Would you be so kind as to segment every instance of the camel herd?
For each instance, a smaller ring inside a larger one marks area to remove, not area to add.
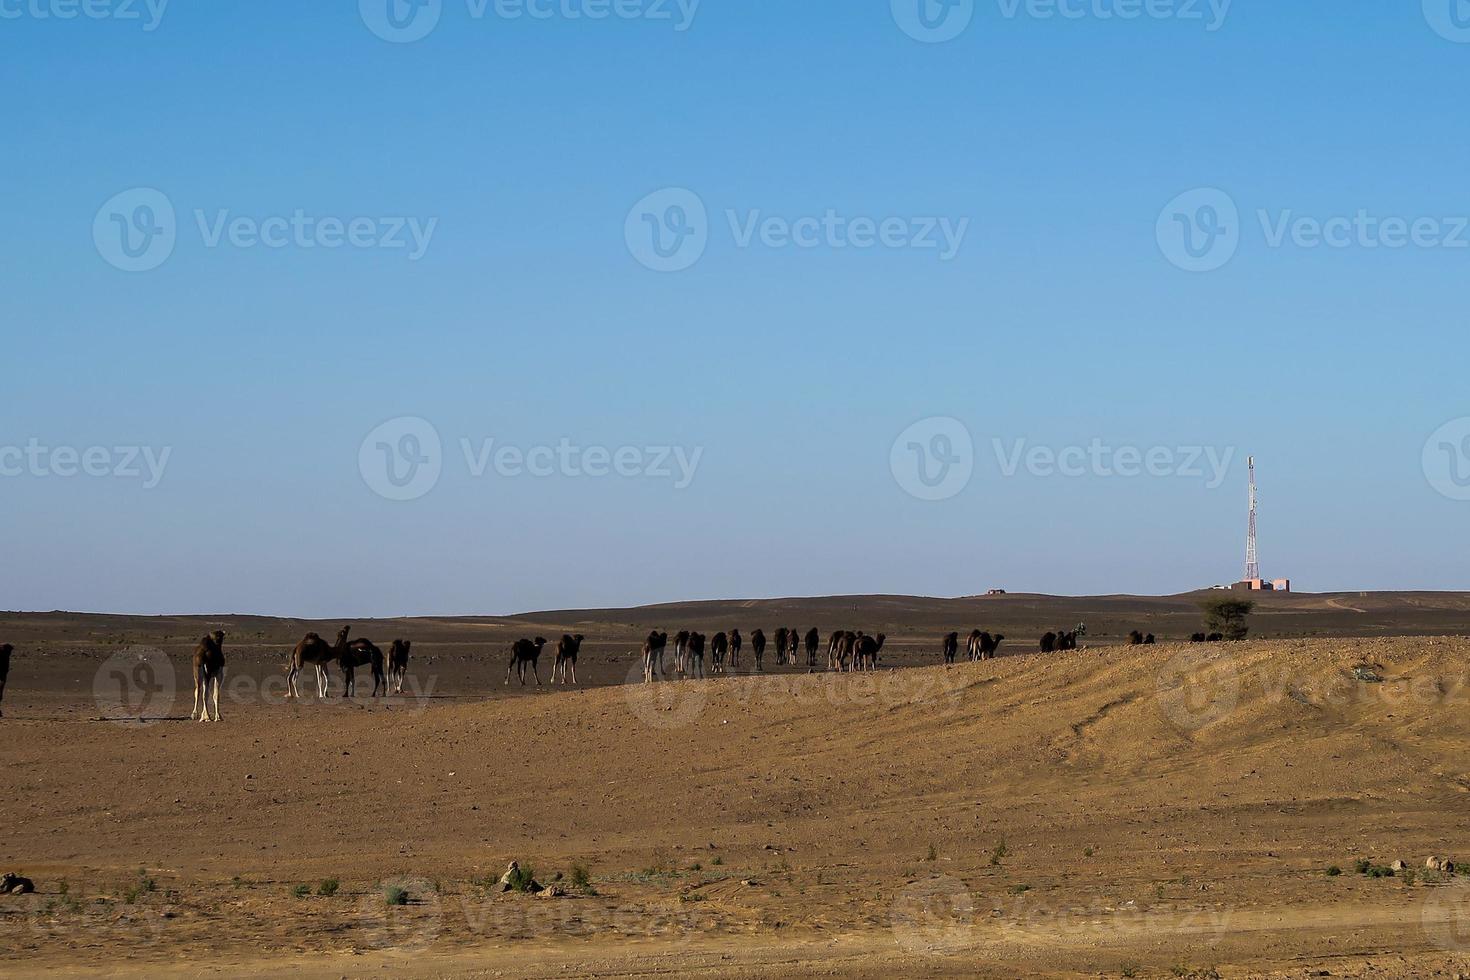
[[[680,631],[675,635],[672,672],[679,677],[698,679],[706,677],[705,655],[708,648],[711,674],[724,674],[738,671],[744,642],[739,629],[721,631],[710,638],[696,631]],[[829,637],[827,652],[827,669],[841,672],[876,670],[885,635],[870,636],[860,631],[834,631]],[[802,634],[799,630],[782,627],[774,632],[772,645],[777,666],[799,666],[803,649],[808,670],[818,668],[822,634],[815,627]],[[642,645],[643,678],[646,683],[669,676],[664,660],[670,640],[667,632],[652,631]],[[764,672],[767,640],[764,630],[757,628],[750,635],[750,647],[755,672]]]
[[[299,698],[298,676],[309,665],[315,669],[319,698],[330,697],[329,665],[336,664],[343,674],[342,698],[351,698],[356,694],[355,673],[360,666],[370,668],[373,679],[372,697],[402,694],[412,642],[395,638],[386,653],[365,637],[349,641],[350,625],[341,627],[332,645],[311,631],[292,650],[287,665],[288,698]],[[711,636],[682,629],[673,638],[672,673],[681,678],[706,678],[706,652],[711,675],[738,672],[745,640],[738,628]],[[194,703],[190,719],[203,722],[220,720],[219,699],[225,671],[224,631],[216,631],[200,639],[193,656]],[[877,670],[886,635],[840,630],[828,634],[825,669],[840,672]],[[815,626],[804,633],[784,627],[775,630],[770,644],[777,666],[799,666],[804,651],[806,668],[818,670],[822,636]],[[528,670],[539,687],[539,656],[549,641],[540,636],[511,643],[505,683],[515,674],[524,686]],[[585,636],[566,634],[558,641],[550,683],[577,684],[576,664]],[[668,632],[652,631],[641,646],[644,682],[670,676],[664,659],[670,641]],[[1006,636],[975,629],[968,635],[966,650],[969,661],[994,659]],[[1040,638],[1039,649],[1044,653],[1077,649],[1078,637],[1087,633],[1085,623],[1070,630],[1049,631]],[[749,644],[755,672],[764,672],[768,639],[759,627],[750,633]],[[944,664],[954,664],[959,653],[960,632],[947,633],[941,640],[941,657]],[[0,703],[3,699],[13,650],[11,644],[0,644]],[[1129,646],[1156,644],[1155,635],[1134,630],[1125,639]],[[1220,642],[1224,637],[1217,633],[1191,635],[1190,642]]]

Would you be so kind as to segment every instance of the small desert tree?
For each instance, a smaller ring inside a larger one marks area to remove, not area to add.
[[[1206,632],[1222,634],[1226,640],[1234,641],[1246,639],[1249,629],[1247,618],[1253,611],[1255,603],[1249,600],[1222,597],[1205,600],[1200,604],[1205,616]]]

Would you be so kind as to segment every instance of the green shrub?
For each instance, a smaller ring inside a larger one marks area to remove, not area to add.
[[[340,883],[338,879],[334,878],[329,878],[321,881],[318,886],[317,893],[319,896],[328,897],[334,896],[340,888]]]
[[[1327,868],[1326,875],[1330,877],[1335,877],[1341,875],[1342,871],[1340,867],[1334,865]]]
[[[396,885],[385,886],[383,893],[386,905],[391,906],[404,906],[408,904],[410,896],[406,888]]]
[[[292,896],[296,898],[303,898],[308,896],[311,892],[310,886],[306,884],[296,884],[291,890]]]

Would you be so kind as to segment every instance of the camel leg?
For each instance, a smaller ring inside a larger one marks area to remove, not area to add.
[[[202,697],[201,677],[196,670],[194,689],[194,704],[191,711],[190,720],[195,722],[199,720]]]
[[[213,722],[220,722],[219,699],[224,676],[224,668],[222,667],[212,681],[212,690]]]
[[[297,696],[296,686],[297,668],[293,665],[288,671],[288,699],[295,699]]]

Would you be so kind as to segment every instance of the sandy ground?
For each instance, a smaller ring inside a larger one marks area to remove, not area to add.
[[[584,659],[585,690],[504,687],[500,647],[525,621],[363,624],[378,641],[410,629],[424,645],[403,698],[284,702],[279,644],[303,624],[230,616],[230,680],[220,725],[190,724],[182,653],[211,621],[0,616],[0,631],[19,647],[0,723],[0,867],[34,877],[38,895],[0,897],[0,949],[9,975],[407,976],[994,977],[1037,976],[1470,976],[1470,876],[1425,873],[1427,855],[1470,859],[1470,641],[1435,637],[1271,640],[1221,646],[1100,647],[1059,655],[1022,654],[975,665],[891,667],[934,660],[922,628],[897,640],[882,672],[857,677],[788,669],[769,675],[627,686],[629,639],[645,627],[632,610],[621,625],[604,619]],[[567,895],[502,894],[494,884],[512,859]],[[1399,858],[1415,873],[1369,878],[1353,862]]]

